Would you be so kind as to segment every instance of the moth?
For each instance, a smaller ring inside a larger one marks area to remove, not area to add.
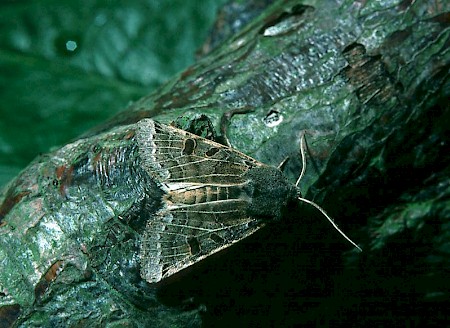
[[[301,148],[303,164],[302,174],[296,184],[290,183],[279,169],[264,164],[230,147],[211,141],[177,128],[161,124],[150,119],[143,119],[137,123],[136,134],[140,157],[146,172],[156,181],[163,192],[160,209],[148,220],[141,240],[140,253],[140,273],[142,278],[150,283],[156,283],[252,234],[270,221],[280,220],[291,203],[300,201],[308,203],[318,209],[344,237],[358,249],[361,249],[343,233],[326,213],[316,204],[302,197],[297,186],[305,170],[305,160],[304,147]]]

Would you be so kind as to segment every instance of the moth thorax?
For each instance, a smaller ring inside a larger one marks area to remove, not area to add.
[[[247,183],[245,189],[251,201],[248,208],[248,214],[254,217],[264,219],[281,219],[289,203],[295,201],[298,194],[297,188],[287,180],[281,171],[273,167],[265,166],[253,168],[246,173]]]

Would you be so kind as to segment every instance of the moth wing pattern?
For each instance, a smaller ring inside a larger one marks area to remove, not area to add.
[[[148,222],[142,238],[140,253],[141,265],[141,276],[150,283],[155,283],[248,236],[261,227],[262,223],[247,215],[246,208],[250,200],[242,190],[246,183],[245,173],[251,168],[264,165],[250,157],[230,148],[179,129],[161,124],[150,119],[144,119],[138,123],[137,133],[140,153],[146,171],[160,183],[164,193],[163,206]]]
[[[242,175],[251,167],[259,166],[263,164],[244,154],[221,144],[211,141],[177,128],[161,124],[150,119],[143,119],[138,124],[138,140],[141,156],[148,173],[164,183],[215,183],[222,184],[225,180],[229,183],[237,183],[242,182]]]
[[[229,216],[234,214],[227,210],[221,211],[216,208],[212,212],[207,205],[193,209],[171,209],[159,212],[154,219],[148,222],[146,231],[143,236],[140,255],[141,259],[141,276],[149,282],[155,283],[215,253],[248,236],[261,227],[256,220],[246,216],[238,209],[234,210],[237,218],[234,222],[229,222]],[[221,217],[225,218],[226,222],[220,223]]]

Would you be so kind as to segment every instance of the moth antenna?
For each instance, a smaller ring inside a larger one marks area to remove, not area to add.
[[[306,169],[306,153],[305,155],[306,144],[305,135],[304,130],[301,134],[300,143],[300,148],[302,164],[302,169],[300,174],[295,184],[295,185],[297,188],[299,184],[305,173]]]
[[[338,226],[336,224],[326,212],[320,206],[313,202],[307,199],[300,197],[298,197],[299,200],[309,204],[313,206],[321,212],[328,220],[339,233],[348,241],[361,252],[362,252],[362,249],[354,242],[347,236],[346,236],[344,232],[340,230]]]
[[[320,206],[313,202],[307,199],[300,197],[298,197],[299,200],[311,205],[320,211],[328,220],[339,233],[348,241],[362,253],[362,249],[354,242],[347,236],[344,233],[334,222],[328,214]],[[305,133],[306,132],[302,131],[300,139],[300,150],[302,162],[302,169],[300,174],[297,180],[295,185],[297,188],[301,180],[305,173],[306,169],[306,157],[305,150],[307,146],[306,144]]]
[[[287,157],[285,157],[282,161],[277,167],[278,170],[282,170],[285,165],[289,159],[288,155]]]

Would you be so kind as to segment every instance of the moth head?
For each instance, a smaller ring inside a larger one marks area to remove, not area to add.
[[[248,214],[253,217],[260,219],[273,219],[277,220],[281,219],[291,203],[296,202],[298,196],[300,196],[298,189],[293,184],[288,181],[281,171],[273,167],[267,166],[258,166],[250,169],[246,174],[247,182],[245,190],[251,201],[248,210]]]

